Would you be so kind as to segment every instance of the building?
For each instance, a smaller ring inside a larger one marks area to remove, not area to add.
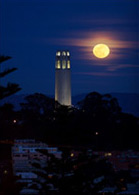
[[[41,187],[40,183],[47,182],[42,178],[40,177],[35,173],[40,171],[46,174],[43,169],[40,169],[32,165],[35,164],[39,164],[39,167],[46,167],[49,159],[49,154],[53,154],[55,157],[60,159],[62,154],[62,152],[57,150],[59,149],[55,147],[48,147],[48,145],[44,143],[35,141],[35,140],[30,139],[26,139],[24,140],[15,140],[12,149],[12,153],[13,171],[14,175],[19,176],[18,182],[23,183],[27,183],[27,184],[26,188],[22,189],[20,193],[21,194],[38,194],[38,192],[33,190],[30,186],[33,184],[38,185],[40,185],[37,187],[41,188]],[[42,150],[47,150],[48,155],[46,155],[40,152]]]
[[[71,106],[71,78],[70,55],[69,51],[57,51],[56,54],[55,71],[55,100],[59,102],[62,105]]]
[[[139,195],[139,181],[135,182],[137,183],[127,183],[127,189],[125,191],[117,193],[119,194],[117,195]]]
[[[97,155],[101,158],[103,159],[103,158],[107,159],[107,162],[111,163],[111,164],[116,172],[123,170],[125,171],[129,170],[133,171],[131,173],[136,177],[138,176],[139,172],[138,173],[139,156],[139,152],[137,151],[128,150],[126,151],[113,151],[109,152],[101,151],[93,151],[92,153],[93,155]]]

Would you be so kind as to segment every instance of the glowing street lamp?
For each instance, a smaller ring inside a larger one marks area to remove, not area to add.
[[[17,122],[16,118],[15,120],[14,118],[13,123],[16,124]]]

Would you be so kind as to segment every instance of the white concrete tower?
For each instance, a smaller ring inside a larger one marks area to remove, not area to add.
[[[56,54],[55,71],[55,100],[59,102],[62,105],[71,106],[71,79],[70,62],[70,55],[69,51],[57,51]]]

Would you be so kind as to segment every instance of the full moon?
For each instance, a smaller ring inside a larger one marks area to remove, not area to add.
[[[93,54],[98,58],[105,58],[110,54],[110,50],[108,46],[104,44],[98,44],[94,46],[93,50]]]

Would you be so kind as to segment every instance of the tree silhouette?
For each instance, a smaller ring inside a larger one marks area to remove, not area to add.
[[[118,114],[121,110],[121,109],[116,98],[114,98],[109,94],[102,95],[96,92],[91,92],[93,93],[90,93],[86,96],[84,100],[80,101],[78,104],[79,107],[86,112],[90,113],[88,114],[93,114],[101,116],[102,113],[104,118],[104,113],[107,114],[113,115]]]
[[[0,85],[0,99],[2,99],[15,93],[19,91],[20,89],[21,91],[21,89],[18,84],[12,83],[9,82],[7,85],[8,86],[4,86]],[[17,70],[17,68],[9,68],[7,69],[2,72],[0,72],[0,79],[13,72]],[[0,64],[10,59],[12,58],[8,56],[0,56]]]

